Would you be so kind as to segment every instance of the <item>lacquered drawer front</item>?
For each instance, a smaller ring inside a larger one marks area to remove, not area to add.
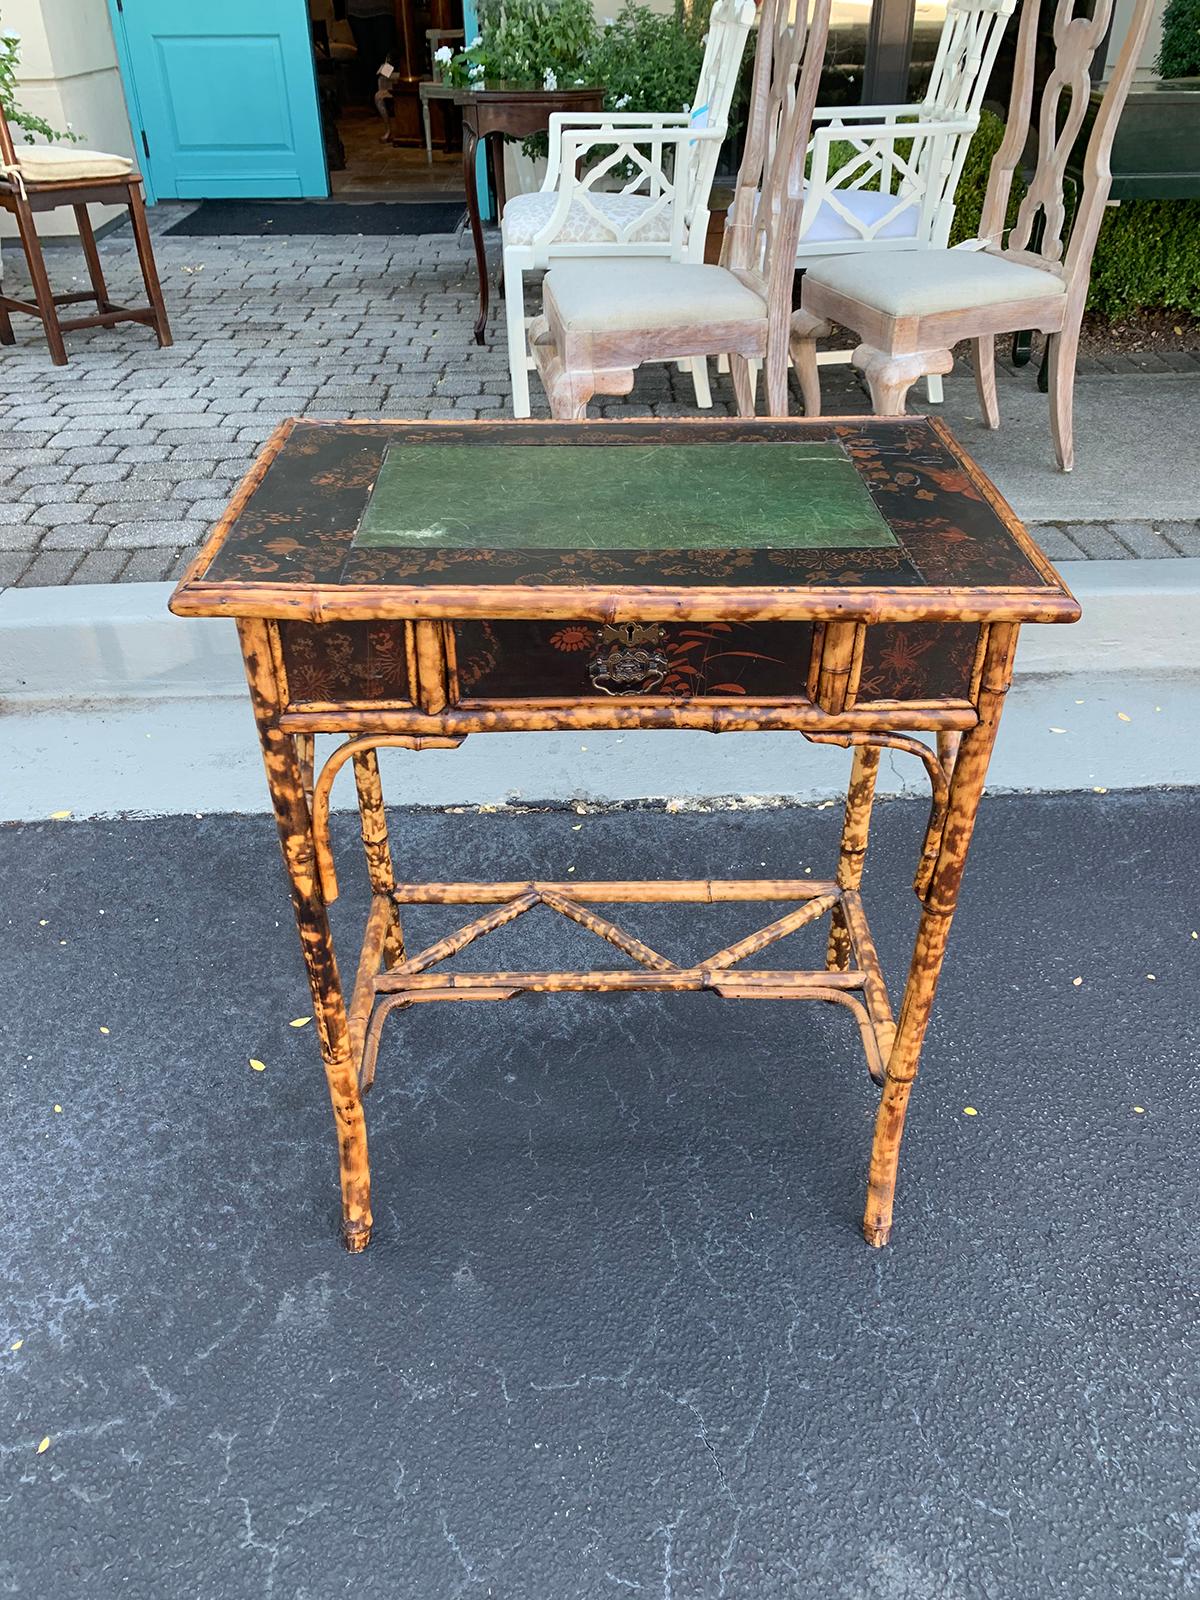
[[[814,633],[809,623],[670,623],[643,630],[608,629],[595,622],[472,621],[453,624],[451,694],[460,704],[533,699],[607,699],[614,696],[639,695],[746,700],[804,696]]]
[[[981,633],[978,624],[957,623],[886,623],[867,628],[855,704],[865,704],[878,701],[972,700],[973,680]]]
[[[413,704],[415,679],[410,623],[375,620],[369,623],[313,624],[281,621],[279,632],[289,704],[385,702],[403,705]]]

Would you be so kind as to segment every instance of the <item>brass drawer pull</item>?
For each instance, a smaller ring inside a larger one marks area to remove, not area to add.
[[[601,629],[598,650],[589,663],[588,670],[593,686],[611,695],[621,695],[652,692],[663,680],[668,670],[668,660],[662,650],[653,647],[661,643],[663,632],[661,625],[605,624]]]

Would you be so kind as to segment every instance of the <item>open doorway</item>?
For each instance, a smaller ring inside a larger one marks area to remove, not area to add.
[[[427,98],[428,123],[424,116],[419,84],[433,78],[433,52],[443,43],[459,49],[463,38],[462,0],[308,0],[322,129],[332,197],[347,200],[434,200],[459,198],[463,193],[460,120],[450,100]]]

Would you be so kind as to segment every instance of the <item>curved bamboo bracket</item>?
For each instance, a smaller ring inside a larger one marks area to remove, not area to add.
[[[317,873],[323,898],[327,905],[336,902],[339,892],[329,836],[329,814],[331,789],[337,774],[348,760],[379,748],[398,748],[412,750],[457,748],[463,741],[463,737],[391,735],[370,735],[349,739],[335,749],[324,763],[312,787],[311,820]]]
[[[804,732],[804,737],[811,742],[830,744],[843,747],[864,746],[892,749],[915,756],[922,762],[930,782],[932,794],[930,815],[914,880],[914,891],[924,903],[940,847],[949,802],[949,776],[953,769],[953,757],[956,751],[948,751],[944,761],[942,754],[915,737],[899,734],[873,733],[828,734]]]

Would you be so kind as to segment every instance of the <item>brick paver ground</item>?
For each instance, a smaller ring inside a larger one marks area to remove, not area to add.
[[[175,575],[223,508],[234,485],[276,424],[286,415],[472,418],[507,414],[508,380],[503,341],[494,335],[487,349],[473,344],[474,270],[468,244],[450,236],[187,239],[160,232],[179,211],[156,210],[157,251],[176,343],[160,352],[149,330],[134,326],[69,335],[70,366],[53,368],[35,324],[18,318],[18,344],[0,350],[0,586],[162,580]],[[1200,524],[1046,525],[1034,531],[1052,559],[1200,555]],[[679,375],[660,367],[640,372],[634,400],[655,414],[695,413]],[[140,294],[131,241],[119,232],[103,242],[111,291],[118,302]],[[861,410],[861,395],[848,368],[827,371],[829,410]],[[82,280],[82,262],[73,246],[50,250],[50,269],[60,288]],[[3,260],[10,292],[23,293],[26,272],[18,247],[6,240]],[[723,380],[715,391],[718,411],[732,409]]]

